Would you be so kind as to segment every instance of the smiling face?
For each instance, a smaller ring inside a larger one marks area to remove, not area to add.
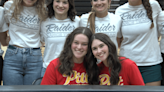
[[[67,13],[69,9],[69,4],[68,0],[54,0],[53,4],[53,8],[55,12],[55,15],[60,15],[58,16],[62,15],[63,17],[63,15],[67,16]]]
[[[23,5],[29,7],[35,6],[33,5],[38,1],[36,0],[23,0]]]
[[[107,62],[107,57],[108,59],[109,53],[108,46],[103,42],[97,39],[94,39],[91,46],[93,55],[98,59],[104,62]]]
[[[106,15],[108,11],[111,1],[112,0],[92,0],[91,2],[93,10],[97,13],[95,14],[99,14]]]
[[[77,36],[76,34],[72,43],[71,47],[73,54],[73,60],[83,61],[84,57],[87,53],[88,47],[88,43],[89,41],[86,35],[82,34],[77,34]],[[79,63],[81,63],[80,61]]]

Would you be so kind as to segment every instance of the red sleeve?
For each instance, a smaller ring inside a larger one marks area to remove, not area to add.
[[[145,85],[141,74],[138,68],[138,67],[135,62],[131,62],[133,63],[129,66],[130,70],[129,68],[129,72],[128,75],[129,73],[130,84],[133,85]],[[129,59],[128,58],[128,60],[129,60]],[[131,60],[130,59],[130,61],[131,61]]]
[[[41,83],[41,85],[56,85],[57,84],[56,81],[57,80],[56,77],[57,73],[56,75],[57,67],[56,68],[57,64],[57,60],[56,59],[52,61],[51,61],[47,68]]]

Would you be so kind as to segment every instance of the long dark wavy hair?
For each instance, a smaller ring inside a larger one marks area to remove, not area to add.
[[[69,4],[69,11],[68,9],[67,16],[72,20],[70,21],[74,21],[76,13],[74,2],[74,0],[68,0]],[[48,17],[51,18],[54,16],[55,16],[55,12],[53,8],[53,4],[54,0],[52,0],[52,2],[47,6],[48,10]]]
[[[74,63],[72,59],[73,59],[73,53],[71,47],[72,44],[74,39],[75,35],[79,34],[83,34],[87,36],[88,40],[91,38],[92,34],[91,30],[89,28],[83,27],[78,27],[80,28],[76,28],[73,32],[70,33],[66,39],[63,50],[60,55],[59,58],[59,65],[58,69],[61,74],[65,74],[69,76],[71,75],[74,65]],[[88,83],[91,84],[98,85],[99,83],[99,70],[97,65],[96,62],[89,61],[93,58],[89,58],[88,55],[91,55],[91,51],[89,43],[91,42],[88,42],[88,49],[87,53],[84,57],[83,63],[84,61],[84,66],[86,69],[86,70],[88,77]]]
[[[148,18],[150,19],[152,23],[150,27],[151,30],[154,26],[152,14],[152,8],[149,2],[149,0],[142,0],[142,3],[144,7],[146,10]]]
[[[109,49],[108,53],[109,51],[109,56],[107,58],[107,63],[109,67],[109,71],[110,75],[111,75],[110,80],[111,85],[118,85],[119,79],[119,73],[121,70],[121,64],[119,59],[118,58],[116,47],[115,45],[106,34],[100,33],[95,33],[97,34],[93,34],[93,36],[92,36],[90,41],[92,45],[93,40],[96,39],[100,40],[101,41],[108,46],[108,51]],[[100,67],[99,66],[100,72],[102,67],[101,66]]]

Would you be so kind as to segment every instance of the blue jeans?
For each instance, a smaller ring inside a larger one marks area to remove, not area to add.
[[[42,78],[44,76],[46,69],[47,68],[42,67],[41,76]]]
[[[10,45],[9,45],[5,55],[4,61],[3,72],[3,85],[31,85],[33,81],[41,76],[42,62],[43,64],[42,56],[40,48],[20,48]]]

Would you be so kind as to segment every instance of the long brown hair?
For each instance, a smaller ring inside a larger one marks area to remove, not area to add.
[[[44,21],[47,17],[47,15],[45,5],[45,0],[37,0],[36,5],[35,3],[36,9],[36,11],[41,21]],[[12,9],[14,6],[14,12],[12,14],[12,18],[16,18],[14,19],[18,20],[18,14],[19,16],[23,9],[23,0],[13,0],[13,3],[10,9]]]
[[[148,18],[150,19],[152,23],[150,27],[151,30],[154,26],[152,14],[152,8],[149,2],[149,0],[142,0],[142,3],[144,7],[146,10]]]
[[[107,58],[107,63],[109,67],[109,73],[111,77],[110,76],[110,81],[111,85],[118,85],[119,79],[119,73],[121,70],[121,64],[119,59],[118,58],[116,47],[114,43],[110,40],[109,36],[105,35],[107,34],[99,33],[95,33],[97,34],[93,34],[92,38],[91,36],[90,44],[92,44],[93,40],[96,39],[100,40],[101,41],[108,46],[108,51],[109,49],[108,53],[109,51],[109,56]],[[101,72],[101,65],[99,68]],[[93,58],[93,55],[92,56]]]
[[[72,61],[73,55],[73,53],[71,47],[72,43],[74,39],[75,35],[80,34],[85,34],[83,35],[87,36],[88,40],[89,40],[91,38],[92,34],[91,30],[88,28],[84,27],[80,27],[78,28],[77,28],[67,36],[64,46],[64,47],[59,57],[59,65],[58,69],[61,74],[65,74],[69,76],[73,73],[74,62]],[[89,61],[92,60],[87,56],[90,55],[91,51],[89,44],[88,46],[88,50],[87,53],[84,58],[84,66],[86,70],[88,77],[88,83],[91,84],[99,84],[99,76],[98,78],[99,72],[98,67],[96,63],[97,62],[93,62]],[[88,45],[90,42],[88,41]]]

